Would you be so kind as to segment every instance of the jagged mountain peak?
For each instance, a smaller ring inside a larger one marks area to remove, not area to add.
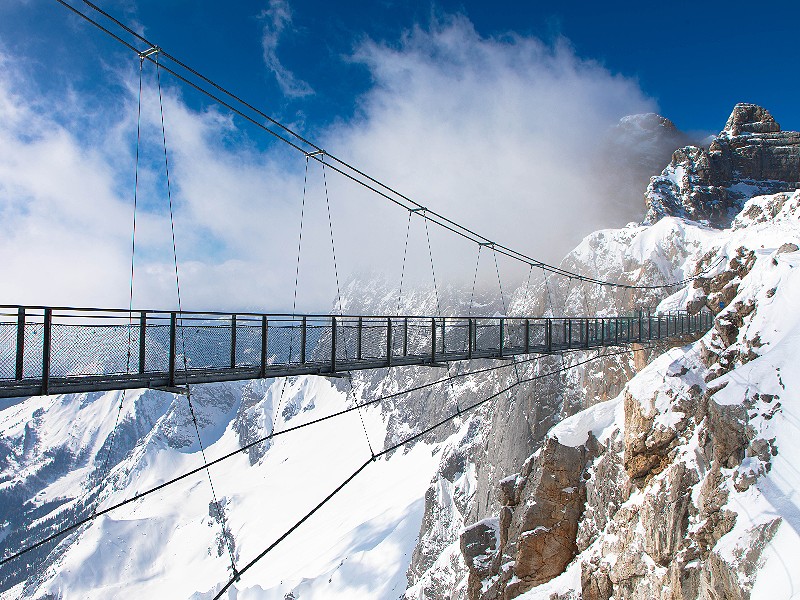
[[[672,132],[677,131],[677,128],[671,120],[656,113],[651,112],[649,113],[641,113],[623,116],[619,121],[616,127],[631,132],[645,132],[649,133],[662,131]]]
[[[758,105],[749,103],[738,103],[735,106],[723,130],[719,135],[737,136],[744,133],[772,133],[781,131],[780,125],[775,120],[768,110]]]
[[[706,223],[719,228],[728,227],[747,199],[756,195],[790,192],[800,188],[800,132],[784,131],[767,110],[755,104],[740,103],[735,106],[723,130],[707,147],[694,145],[685,146],[675,151],[669,164],[660,175],[652,177],[645,193],[647,212],[644,223],[652,224],[665,216],[676,216]]]

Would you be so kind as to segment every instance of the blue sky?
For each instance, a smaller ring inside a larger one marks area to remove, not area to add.
[[[265,67],[263,39],[270,22],[268,1],[220,2],[206,0],[100,2],[100,6],[138,26],[171,53],[274,113],[290,120],[302,116],[309,131],[334,119],[352,117],[359,96],[371,85],[368,71],[347,59],[365,37],[395,45],[408,30],[454,14],[465,15],[483,37],[532,36],[550,42],[562,36],[571,42],[578,56],[597,61],[612,72],[637,80],[645,93],[656,101],[661,112],[684,130],[719,130],[732,105],[741,100],[764,104],[788,128],[800,128],[800,118],[791,99],[799,91],[791,42],[800,13],[797,3],[789,1],[766,2],[755,12],[752,2],[737,0],[726,2],[635,2],[615,0],[601,3],[569,2],[428,2],[396,1],[331,3],[318,0],[287,3],[291,15],[276,36],[275,56],[283,67],[305,86],[292,90],[280,86],[274,72]],[[78,77],[87,87],[97,84],[96,60],[124,60],[124,51],[70,17],[54,2],[10,2],[3,3],[0,33],[4,46],[16,55],[39,62],[43,76]]]
[[[720,130],[736,101],[758,102],[768,108],[785,129],[800,129],[792,30],[800,11],[792,2],[767,3],[755,10],[746,2],[659,3],[377,2],[372,3],[269,0],[243,2],[121,0],[98,3],[176,56],[332,151],[434,208],[531,255],[555,262],[590,230],[639,219],[643,210],[638,192],[621,210],[595,188],[603,157],[598,141],[622,115],[657,110],[684,130],[706,135]],[[0,213],[3,217],[1,252],[14,258],[5,262],[3,302],[126,304],[135,119],[136,57],[53,1],[11,0],[0,4]],[[167,124],[174,170],[179,246],[193,307],[285,308],[289,302],[296,234],[304,161],[271,143],[270,138],[165,77]],[[138,301],[162,307],[170,285],[163,185],[159,164],[157,105],[151,68],[145,71]],[[394,260],[405,235],[405,218],[334,179],[330,191],[342,247],[342,279],[372,270],[396,280]],[[312,242],[305,249],[301,287],[307,307],[326,307],[335,293],[334,284],[316,273],[330,272],[330,253]],[[456,284],[475,268],[462,258],[473,251],[443,237],[435,239],[443,269],[452,265]],[[327,222],[314,212],[313,202],[323,202],[320,172],[309,172],[310,231],[322,240]],[[522,224],[536,221],[551,224],[535,232]],[[521,275],[508,265],[508,278]]]

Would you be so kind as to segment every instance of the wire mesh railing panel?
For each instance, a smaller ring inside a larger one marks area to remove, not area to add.
[[[357,356],[358,336],[359,335],[357,323],[355,321],[343,319],[337,322],[336,333],[336,357],[337,361],[346,361],[355,360]]]
[[[500,326],[499,321],[488,321],[476,320],[475,331],[475,349],[478,351],[484,351],[499,350],[500,346]]]
[[[546,322],[538,320],[532,322],[531,320],[529,332],[529,343],[530,347],[538,349],[546,347]]]
[[[442,344],[446,353],[466,353],[468,349],[468,342],[470,327],[468,320],[448,320],[442,330],[443,339]]]
[[[582,319],[570,319],[568,323],[568,335],[570,347],[573,348],[583,345],[583,336],[585,332],[585,328]]]
[[[170,327],[166,324],[147,324],[145,331],[145,337],[144,372],[165,372],[169,370]]]
[[[138,366],[139,328],[135,325],[128,326],[120,325],[72,325],[52,324],[51,341],[50,376],[55,377],[69,377],[120,374],[137,371]]]
[[[24,329],[24,345],[23,368],[23,376],[26,378],[41,378],[43,363],[42,359],[43,351],[44,327],[42,323],[26,323]]]
[[[16,375],[17,323],[2,322],[0,325],[0,379],[14,379]]]
[[[269,365],[278,364],[296,364],[300,362],[301,352],[300,353],[301,331],[300,325],[287,322],[277,324],[269,323],[268,340],[267,361]]]
[[[505,321],[504,332],[504,348],[513,349],[521,349],[525,347],[526,326],[524,320],[513,320],[509,319]]]
[[[401,318],[396,319],[391,319],[392,335],[392,340],[391,349],[392,357],[396,357],[403,356],[404,350],[406,346],[405,338],[407,333],[406,328],[406,321]]]
[[[237,325],[236,332],[235,367],[253,367],[260,366],[261,362],[262,328],[263,327],[249,324],[243,325]]]
[[[587,330],[589,342],[590,345],[596,345],[599,343],[600,337],[599,331],[600,327],[599,328],[600,322],[596,319],[589,319],[588,322],[588,326]]]
[[[407,354],[411,356],[424,357],[431,356],[431,325],[430,320],[418,319],[414,319],[413,321],[409,320]]]
[[[332,321],[328,319],[326,320],[307,320],[305,326],[305,354],[297,359],[301,363],[304,356],[306,362],[319,363],[326,362],[330,362],[331,358],[332,344]],[[298,346],[302,345],[303,331],[301,322],[298,338]],[[339,337],[337,331],[337,342]]]
[[[553,319],[551,322],[551,344],[555,347],[563,347],[566,345],[568,340],[567,335],[567,319]]]
[[[185,356],[185,367],[191,370],[200,369],[225,368],[230,367],[232,330],[230,326],[220,325],[178,325],[176,331],[176,355],[175,368],[180,371],[184,368],[184,354]]]
[[[364,359],[375,359],[386,358],[387,346],[387,327],[385,321],[373,320],[365,320],[362,325],[361,336],[361,357]]]

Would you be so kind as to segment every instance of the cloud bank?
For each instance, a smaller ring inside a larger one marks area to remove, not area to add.
[[[362,42],[350,58],[370,71],[374,85],[360,98],[356,117],[307,135],[330,151],[420,202],[499,242],[545,260],[556,261],[590,230],[642,218],[641,201],[620,207],[612,186],[596,186],[597,165],[608,148],[599,142],[622,116],[657,109],[634,81],[611,73],[595,62],[578,57],[565,39],[552,44],[521,36],[482,38],[464,17],[452,17],[408,32],[396,45]],[[472,283],[477,248],[413,217],[409,227],[406,213],[312,162],[305,172],[305,159],[283,148],[255,145],[240,123],[219,109],[191,110],[178,88],[166,89],[165,113],[185,309],[291,310],[294,295],[300,211],[305,186],[304,228],[298,291],[298,310],[329,311],[336,296],[327,206],[329,202],[335,242],[339,286],[358,274],[378,274],[395,283],[399,281],[407,231],[406,285],[431,285],[431,253],[439,285]],[[116,73],[128,91],[104,114],[92,111],[65,119],[60,99],[39,97],[7,61],[0,83],[0,201],[1,303],[128,306],[136,98],[135,72]],[[157,99],[149,72],[143,102],[135,306],[170,309],[175,295]],[[291,16],[273,1],[269,41],[265,35],[264,49],[273,48]],[[486,250],[479,267],[481,279],[496,285],[495,264]],[[499,267],[506,286],[527,273],[500,258]]]

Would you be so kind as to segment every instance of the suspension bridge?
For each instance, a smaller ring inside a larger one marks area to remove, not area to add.
[[[210,486],[213,505],[219,507],[209,468],[278,435],[381,402],[383,397],[353,403],[337,413],[270,433],[218,458],[207,460],[192,403],[191,384],[308,375],[350,378],[353,371],[410,366],[448,369],[446,377],[389,395],[391,398],[513,365],[517,381],[465,407],[456,398],[453,413],[427,427],[381,449],[373,447],[364,428],[370,455],[347,479],[243,567],[239,565],[229,539],[230,579],[215,595],[219,599],[246,572],[376,460],[522,384],[535,381],[608,356],[629,352],[634,344],[645,346],[661,341],[682,340],[708,331],[714,319],[707,309],[693,315],[682,311],[660,314],[644,309],[623,316],[557,316],[551,298],[549,316],[443,316],[436,296],[437,315],[303,315],[289,314],[198,312],[182,310],[164,114],[160,74],[166,72],[305,156],[306,177],[310,160],[343,177],[404,209],[408,219],[403,274],[412,215],[424,220],[434,291],[436,278],[428,228],[429,223],[477,244],[479,263],[482,247],[493,251],[503,313],[507,312],[497,260],[499,255],[540,270],[545,276],[561,277],[587,285],[608,286],[632,290],[675,289],[710,271],[717,263],[710,264],[689,278],[653,286],[607,280],[553,266],[496,242],[424,206],[328,152],[186,65],[89,1],[80,2],[105,20],[104,25],[66,0],[54,0],[139,55],[139,119],[142,105],[142,68],[146,61],[156,66],[178,311],[132,309],[136,246],[136,211],[138,187],[134,187],[131,256],[130,306],[125,309],[0,305],[0,398],[121,390],[116,421],[99,480],[107,475],[126,389],[157,388],[186,395],[204,464],[107,507],[94,506],[85,515],[13,550],[3,550],[0,567],[42,547],[48,553],[54,542],[88,522],[203,471]],[[540,356],[592,350],[597,354],[550,371],[521,375],[517,367]],[[499,365],[450,375],[449,364],[479,359],[501,361]],[[325,196],[339,306],[341,298],[332,223],[326,183]],[[304,186],[295,282],[296,301],[305,204]],[[138,125],[135,179],[138,185],[140,129]],[[226,533],[225,506],[219,509],[221,530]],[[602,354],[602,348],[620,347],[619,351]]]
[[[670,339],[706,331],[712,320],[707,311],[692,315],[682,312],[654,315],[641,311],[634,316],[600,317],[524,318],[512,317],[373,316],[200,313],[8,306],[0,308],[0,398],[138,388],[152,388],[182,392],[189,384],[303,375],[339,376],[350,371],[415,365],[434,367],[452,362],[479,359],[509,359],[520,355],[552,353]]]

